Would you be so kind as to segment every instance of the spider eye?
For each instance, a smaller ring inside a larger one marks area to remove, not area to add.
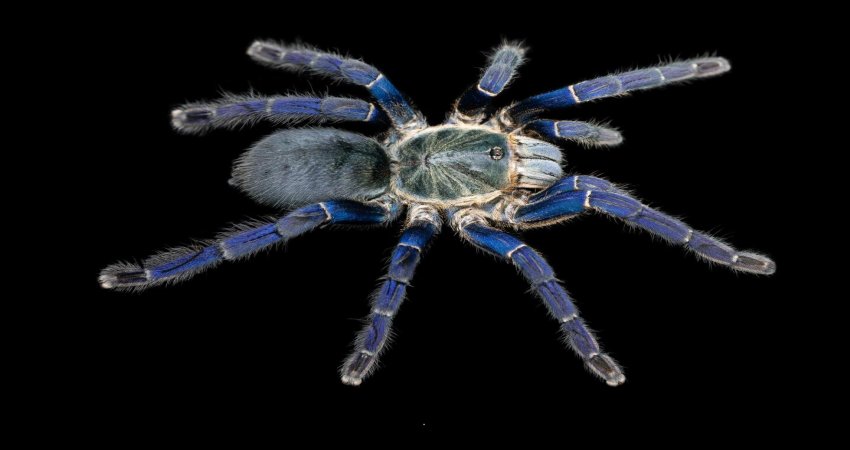
[[[489,154],[492,159],[497,160],[501,159],[504,155],[504,151],[501,147],[497,146],[494,146],[496,147],[492,147],[489,151]]]

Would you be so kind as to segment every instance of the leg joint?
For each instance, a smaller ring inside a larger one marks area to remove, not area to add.
[[[395,315],[395,311],[389,309],[381,308],[373,308],[371,312],[374,314],[380,315],[386,317],[391,318]]]
[[[574,320],[578,318],[578,314],[576,313],[574,313],[563,317],[559,319],[561,323],[566,323]]]

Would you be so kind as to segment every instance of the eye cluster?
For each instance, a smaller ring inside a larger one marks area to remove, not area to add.
[[[502,147],[498,146],[493,146],[495,147],[490,148],[489,153],[490,157],[495,160],[499,160],[503,158],[504,154],[504,150]]]

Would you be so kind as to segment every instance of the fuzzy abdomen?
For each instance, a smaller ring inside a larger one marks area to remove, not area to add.
[[[341,130],[316,128],[318,129],[295,129],[279,131],[261,140],[238,159],[234,167],[231,183],[243,190],[258,202],[280,207],[296,207],[312,203],[334,199],[344,199],[364,201],[378,197],[387,191],[390,177],[389,161],[381,145],[371,138]]]

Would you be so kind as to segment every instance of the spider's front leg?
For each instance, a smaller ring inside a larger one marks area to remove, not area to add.
[[[589,101],[626,94],[633,91],[654,88],[690,79],[714,76],[727,72],[731,66],[726,59],[718,57],[707,57],[672,63],[661,66],[641,69],[596,78],[571,85],[522,100],[500,110],[499,117],[507,125],[520,126],[530,122],[543,112],[561,109]]]
[[[623,137],[617,130],[607,127],[581,121],[570,121],[566,120],[558,121],[542,119],[532,121],[514,132],[518,134],[531,132],[543,139],[559,145],[569,142],[575,142],[591,146],[616,146],[623,142]]]
[[[485,119],[485,112],[492,100],[502,92],[514,77],[517,69],[523,62],[526,50],[520,43],[505,42],[491,54],[487,66],[482,73],[478,82],[464,93],[457,101],[453,112],[449,119],[449,123],[479,123]]]
[[[405,297],[406,291],[425,247],[442,226],[439,214],[433,207],[425,205],[417,205],[409,208],[406,228],[392,254],[389,269],[385,280],[374,295],[370,314],[366,320],[366,325],[358,335],[355,341],[353,353],[346,360],[341,371],[342,382],[349,385],[359,385],[374,369],[380,353],[384,348],[390,334],[392,321]]]
[[[512,235],[487,225],[485,219],[473,210],[466,209],[451,212],[452,226],[457,229],[462,237],[476,246],[514,264],[531,285],[535,293],[543,300],[552,316],[559,321],[566,342],[582,359],[592,372],[605,380],[608,385],[615,386],[622,384],[626,380],[622,370],[614,360],[602,351],[595,337],[585,324],[567,293],[557,280],[553,270],[540,254]]]
[[[548,225],[590,210],[598,211],[625,221],[669,242],[683,246],[706,259],[740,271],[768,275],[775,272],[776,266],[772,260],[756,253],[737,250],[725,243],[702,232],[697,231],[681,221],[668,215],[648,207],[607,181],[595,177],[585,176],[574,176],[562,180],[545,190],[530,197],[529,203],[516,209],[508,220],[520,226],[529,227]]]

